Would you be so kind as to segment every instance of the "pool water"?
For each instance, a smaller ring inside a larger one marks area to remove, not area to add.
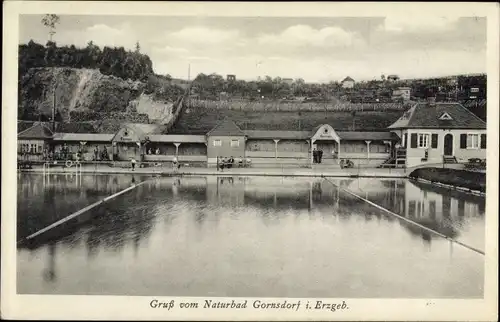
[[[479,249],[484,249],[484,234],[485,198],[420,184],[403,179],[330,179],[332,183],[320,178],[238,177],[197,177],[167,178],[125,175],[40,175],[22,173],[18,180],[18,240],[94,202],[139,182],[147,181],[136,188],[89,211],[81,221],[76,221],[71,229],[59,231],[52,237],[29,246],[19,246],[17,252],[17,292],[26,294],[135,295],[261,297],[435,298],[483,298],[484,256],[398,219],[344,192],[339,186],[355,193],[411,220]]]

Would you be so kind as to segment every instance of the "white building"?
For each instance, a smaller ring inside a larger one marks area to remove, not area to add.
[[[350,78],[352,77],[347,76],[343,81],[342,79],[341,86],[344,88],[353,88],[355,83],[354,79]]]
[[[404,100],[410,100],[411,94],[411,88],[409,87],[400,87],[398,88],[393,90],[392,94],[392,98],[395,99],[401,98]]]
[[[479,118],[459,103],[417,103],[411,108],[399,119],[387,129],[395,133],[401,138],[401,149],[405,151],[406,167],[413,167],[421,165],[433,165],[446,163],[465,162],[472,158],[486,159],[486,123]]]

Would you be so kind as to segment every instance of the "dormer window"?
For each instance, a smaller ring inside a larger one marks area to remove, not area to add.
[[[324,134],[327,134],[328,133],[328,129],[326,127],[324,130]]]
[[[439,118],[439,120],[452,120],[452,118],[449,114],[445,112],[445,113],[442,114]]]
[[[124,136],[128,136],[128,131],[125,131],[124,134]]]

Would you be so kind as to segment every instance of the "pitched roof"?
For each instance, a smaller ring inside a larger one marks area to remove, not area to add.
[[[158,134],[154,134],[149,136],[149,140],[152,142],[168,142],[175,143],[205,143],[206,141],[206,136],[204,135],[186,135]]]
[[[349,76],[348,76],[343,80],[342,81],[342,82],[349,81],[354,81],[354,79],[353,79]]]
[[[33,126],[18,133],[18,138],[21,139],[48,139],[52,138],[53,134],[53,133],[49,128],[44,125],[40,123],[35,123]]]
[[[394,133],[390,132],[366,132],[352,131],[342,132],[336,131],[337,135],[339,136],[341,140],[347,141],[364,140],[377,141],[388,140],[386,141],[393,140],[399,140],[398,136]]]
[[[70,141],[97,142],[95,141],[104,142],[111,142],[115,134],[106,134],[86,133],[55,133],[54,136],[54,141]]]
[[[303,139],[305,140],[310,138],[311,136],[309,131],[277,131],[255,130],[247,130],[245,132],[249,139]]]
[[[245,136],[245,133],[231,120],[227,119],[220,122],[211,130],[207,133],[207,136]]]
[[[431,105],[427,103],[417,103],[399,119],[388,127],[393,129],[398,128],[444,128],[467,129],[486,129],[486,123],[462,105],[458,103],[436,103]],[[445,113],[451,116],[451,120],[441,119],[439,118]]]

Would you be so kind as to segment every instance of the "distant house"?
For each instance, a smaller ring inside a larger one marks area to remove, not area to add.
[[[353,88],[354,86],[355,80],[348,76],[343,80],[342,79],[341,86],[344,88]]]
[[[236,75],[234,75],[228,74],[227,77],[227,81],[230,82],[232,81],[236,81]]]
[[[388,75],[387,78],[388,81],[397,81],[401,78],[397,75]]]
[[[393,90],[392,94],[392,98],[393,100],[397,99],[410,100],[411,94],[411,88],[409,87],[400,87],[398,88]]]
[[[289,85],[292,85],[294,81],[292,78],[284,78],[283,77],[282,82]]]

